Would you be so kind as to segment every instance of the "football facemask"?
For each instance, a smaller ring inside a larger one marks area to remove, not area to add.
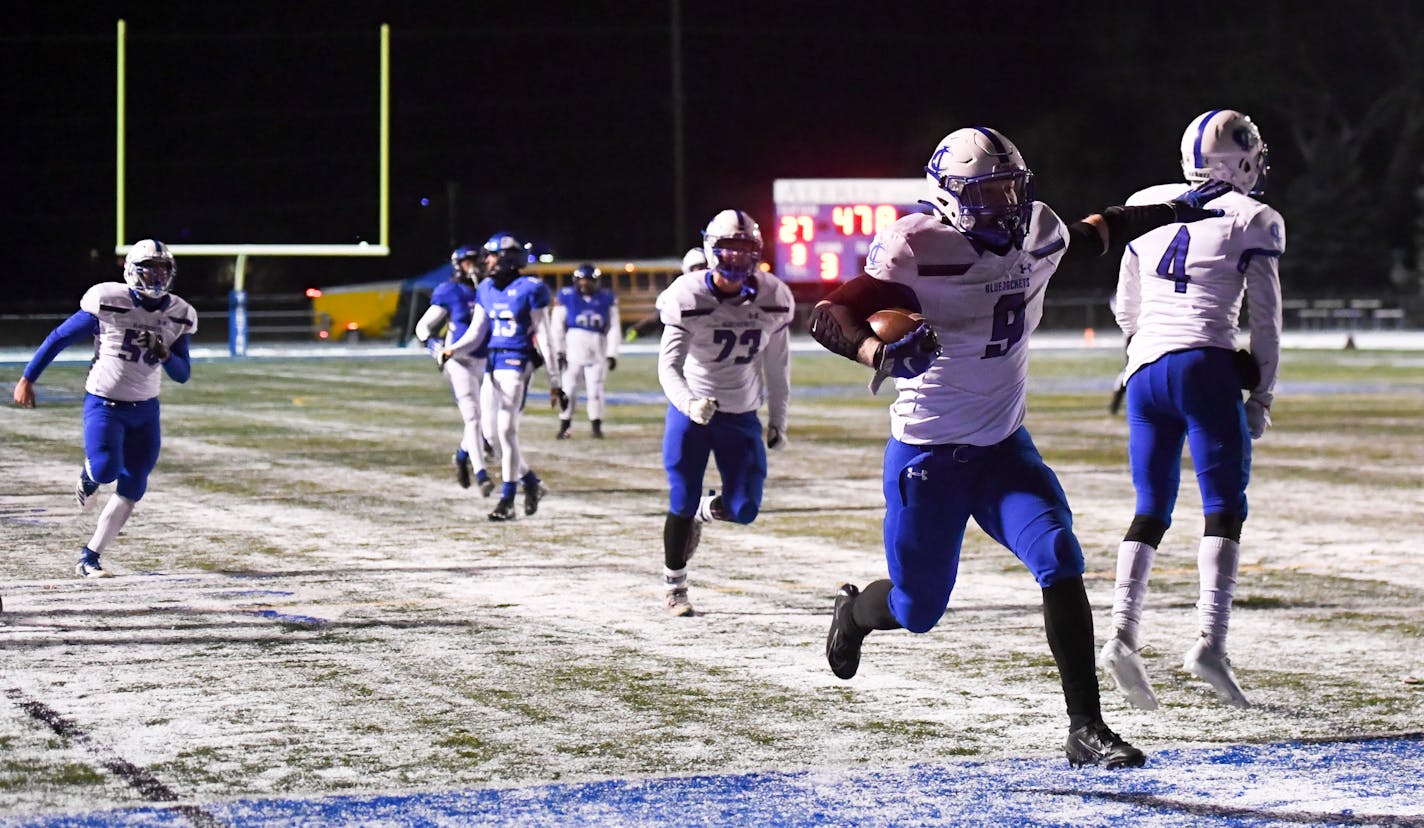
[[[170,250],[159,241],[145,239],[132,246],[126,257],[124,267],[124,278],[131,290],[149,299],[157,299],[169,293],[176,271],[176,264]]]
[[[925,169],[933,201],[929,202],[952,226],[992,246],[1020,245],[1028,230],[1034,197],[1033,176],[1016,147],[1003,134],[987,127],[970,127],[950,133],[940,142]]]

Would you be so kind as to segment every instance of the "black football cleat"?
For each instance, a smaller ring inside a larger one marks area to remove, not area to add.
[[[534,515],[537,511],[539,503],[547,493],[547,489],[543,486],[542,482],[536,480],[525,484],[524,489],[524,511],[525,515]]]
[[[1068,761],[1074,768],[1085,765],[1100,765],[1108,769],[1128,767],[1141,767],[1147,759],[1143,753],[1125,741],[1099,719],[1070,731],[1065,746]]]
[[[840,588],[834,604],[833,617],[826,644],[826,657],[832,672],[839,678],[848,680],[856,674],[860,660],[862,643],[868,632],[856,625],[853,619],[854,603],[860,590],[852,584],[843,584]]]
[[[511,521],[515,519],[514,500],[511,496],[501,499],[497,504],[493,511],[489,514],[488,519],[495,522]]]
[[[601,420],[591,420],[591,434],[594,439],[603,439],[604,435],[602,428]]]
[[[458,454],[452,455],[452,461],[455,469],[457,482],[460,487],[464,489],[470,488],[472,481],[472,468],[470,460],[468,456],[461,458]]]
[[[560,424],[559,429],[556,435],[556,439],[563,440],[570,439],[572,435],[570,434],[571,420],[560,420]]]

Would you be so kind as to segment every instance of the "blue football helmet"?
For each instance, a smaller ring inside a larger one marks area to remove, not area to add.
[[[1001,133],[988,127],[970,127],[951,132],[940,142],[925,169],[931,196],[929,203],[952,227],[992,246],[1020,245],[1028,231],[1034,198],[1032,173],[1014,144]]]
[[[584,263],[574,270],[573,277],[574,285],[579,292],[587,296],[591,296],[599,290],[602,271],[592,263]]]
[[[130,248],[125,258],[124,269],[125,281],[133,292],[150,299],[160,299],[169,292],[176,272],[176,263],[170,249],[158,240],[146,239],[138,242]]]
[[[484,267],[483,257],[485,253],[480,248],[469,246],[459,246],[451,253],[450,260],[454,278],[466,279],[472,282],[477,282],[483,273]],[[473,261],[474,267],[472,271],[468,271],[462,266],[465,261]]]
[[[518,272],[527,262],[527,255],[523,245],[512,235],[505,233],[496,233],[484,244],[483,249],[487,268],[491,275],[504,275]]]

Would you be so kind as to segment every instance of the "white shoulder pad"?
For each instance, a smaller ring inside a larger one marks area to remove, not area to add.
[[[1122,206],[1141,206],[1166,203],[1187,192],[1191,186],[1185,182],[1178,183],[1155,185],[1135,192],[1124,202]]]
[[[696,309],[700,297],[704,292],[706,271],[699,271],[694,273],[681,275],[659,295],[655,304],[664,325],[676,325],[681,323],[684,312]]]
[[[1029,230],[1023,242],[1023,250],[1038,259],[1061,257],[1066,251],[1067,241],[1065,224],[1057,214],[1044,202],[1035,202],[1029,225]]]
[[[92,286],[81,299],[80,305],[81,309],[97,316],[103,307],[119,308],[127,310],[134,307],[133,299],[126,284],[117,282],[104,282]]]
[[[186,301],[174,294],[168,294],[170,302],[163,315],[170,321],[180,328],[179,335],[195,333],[198,327],[198,315],[195,309]]]

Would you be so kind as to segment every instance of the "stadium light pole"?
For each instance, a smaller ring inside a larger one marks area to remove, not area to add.
[[[684,237],[686,222],[685,187],[684,104],[682,68],[681,31],[681,0],[670,0],[670,66],[671,86],[674,201],[672,249],[679,250]]]

